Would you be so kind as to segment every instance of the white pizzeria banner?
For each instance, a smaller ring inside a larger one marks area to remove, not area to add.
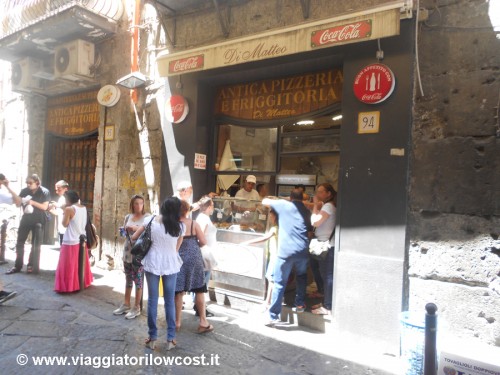
[[[293,27],[280,29],[224,42],[217,44],[175,53],[161,52],[156,59],[160,76],[165,77],[238,64],[289,55],[337,45],[352,43],[398,35],[400,31],[400,12],[406,2],[397,2],[389,4],[385,7],[349,14],[337,16],[330,19],[301,24]]]

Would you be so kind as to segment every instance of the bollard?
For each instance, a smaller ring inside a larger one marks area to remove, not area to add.
[[[85,289],[85,269],[86,261],[85,263],[86,249],[86,236],[82,234],[79,239],[79,246],[78,267],[78,276],[79,280],[80,290],[81,291]]]
[[[0,228],[0,235],[1,239],[0,250],[0,264],[6,264],[5,257],[6,242],[7,232],[8,221],[4,219]]]
[[[34,229],[32,234],[33,234],[31,254],[31,262],[33,269],[33,273],[39,273],[40,265],[40,254],[41,250],[42,232],[42,224],[38,223],[37,222]]]
[[[437,347],[436,343],[437,339],[437,314],[436,316],[437,306],[433,303],[428,303],[425,307],[426,311],[425,320],[425,340],[424,363],[424,375],[437,375]]]

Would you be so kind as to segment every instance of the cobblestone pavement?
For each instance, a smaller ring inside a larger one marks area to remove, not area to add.
[[[123,316],[115,316],[111,313],[123,300],[124,276],[120,271],[107,271],[94,267],[93,271],[95,279],[92,286],[81,292],[63,295],[53,292],[54,274],[59,253],[57,247],[43,246],[40,273],[35,275],[24,272],[12,275],[5,275],[15,256],[14,252],[7,250],[8,265],[0,265],[0,279],[7,291],[17,290],[18,296],[0,305],[0,352],[1,374],[93,374],[100,373],[125,374],[193,374],[202,371],[206,374],[393,374],[394,358],[374,358],[371,363],[367,352],[359,351],[348,360],[331,353],[341,352],[342,345],[326,335],[290,324],[276,328],[264,327],[265,315],[256,312],[248,314],[220,305],[212,304],[208,307],[216,316],[209,321],[215,326],[215,332],[202,335],[196,333],[198,320],[194,315],[190,301],[186,297],[186,309],[183,314],[182,327],[177,337],[178,346],[167,353],[165,334],[166,330],[163,308],[159,307],[158,325],[161,333],[155,352],[144,347],[144,340],[147,336],[147,320],[145,310],[137,319],[127,320]],[[66,364],[35,365],[36,356],[46,356],[44,360],[66,360]],[[206,366],[196,365],[204,358]],[[171,364],[164,364],[169,360],[178,362]]]

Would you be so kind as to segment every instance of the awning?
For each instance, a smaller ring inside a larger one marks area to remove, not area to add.
[[[158,69],[160,76],[165,77],[244,63],[278,57],[340,45],[382,38],[400,34],[400,12],[407,12],[407,1],[398,1],[386,5],[357,12],[337,16],[329,19],[316,21],[227,41],[220,43],[170,54],[166,51],[159,54],[157,58]]]

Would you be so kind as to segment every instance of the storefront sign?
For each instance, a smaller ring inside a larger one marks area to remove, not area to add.
[[[373,64],[367,66],[360,71],[355,78],[353,89],[356,97],[362,102],[368,104],[377,104],[386,100],[393,92],[395,85],[395,78],[391,69],[385,65],[381,64]]]
[[[265,80],[244,84],[222,87],[217,90],[216,99],[216,114],[221,114],[241,119],[262,120],[269,120],[295,116],[315,111],[341,101],[343,74],[338,68],[325,71],[269,80]]]
[[[100,122],[100,107],[97,99],[98,91],[94,90],[92,91],[48,99],[47,106],[47,115],[46,128],[48,132],[59,135],[73,136],[86,134],[91,132],[97,130]]]
[[[322,30],[312,32],[311,41],[311,46],[314,48],[343,42],[352,41],[369,37],[371,35],[372,27],[372,19],[349,24],[342,25]]]
[[[99,91],[97,97],[98,102],[102,105],[107,107],[111,107],[115,105],[118,101],[120,98],[121,91],[115,86],[113,85],[104,85]]]
[[[171,74],[187,72],[202,69],[204,65],[204,55],[196,55],[198,56],[193,56],[186,58],[170,61],[169,66],[169,73]]]
[[[245,37],[212,45],[175,53],[165,52],[160,53],[157,58],[158,69],[160,76],[169,76],[189,72],[209,69],[256,61],[310,51],[322,47],[351,43],[361,40],[377,39],[399,34],[401,4],[392,3],[382,10],[369,9],[359,12],[354,16],[346,14],[333,17],[327,20],[315,21]]]
[[[206,168],[206,155],[204,154],[195,153],[194,168],[196,169],[200,169],[205,170]]]
[[[189,111],[189,107],[187,101],[183,96],[179,95],[174,95],[166,99],[166,110],[165,112],[167,120],[172,123],[179,123],[183,121],[186,117]]]

